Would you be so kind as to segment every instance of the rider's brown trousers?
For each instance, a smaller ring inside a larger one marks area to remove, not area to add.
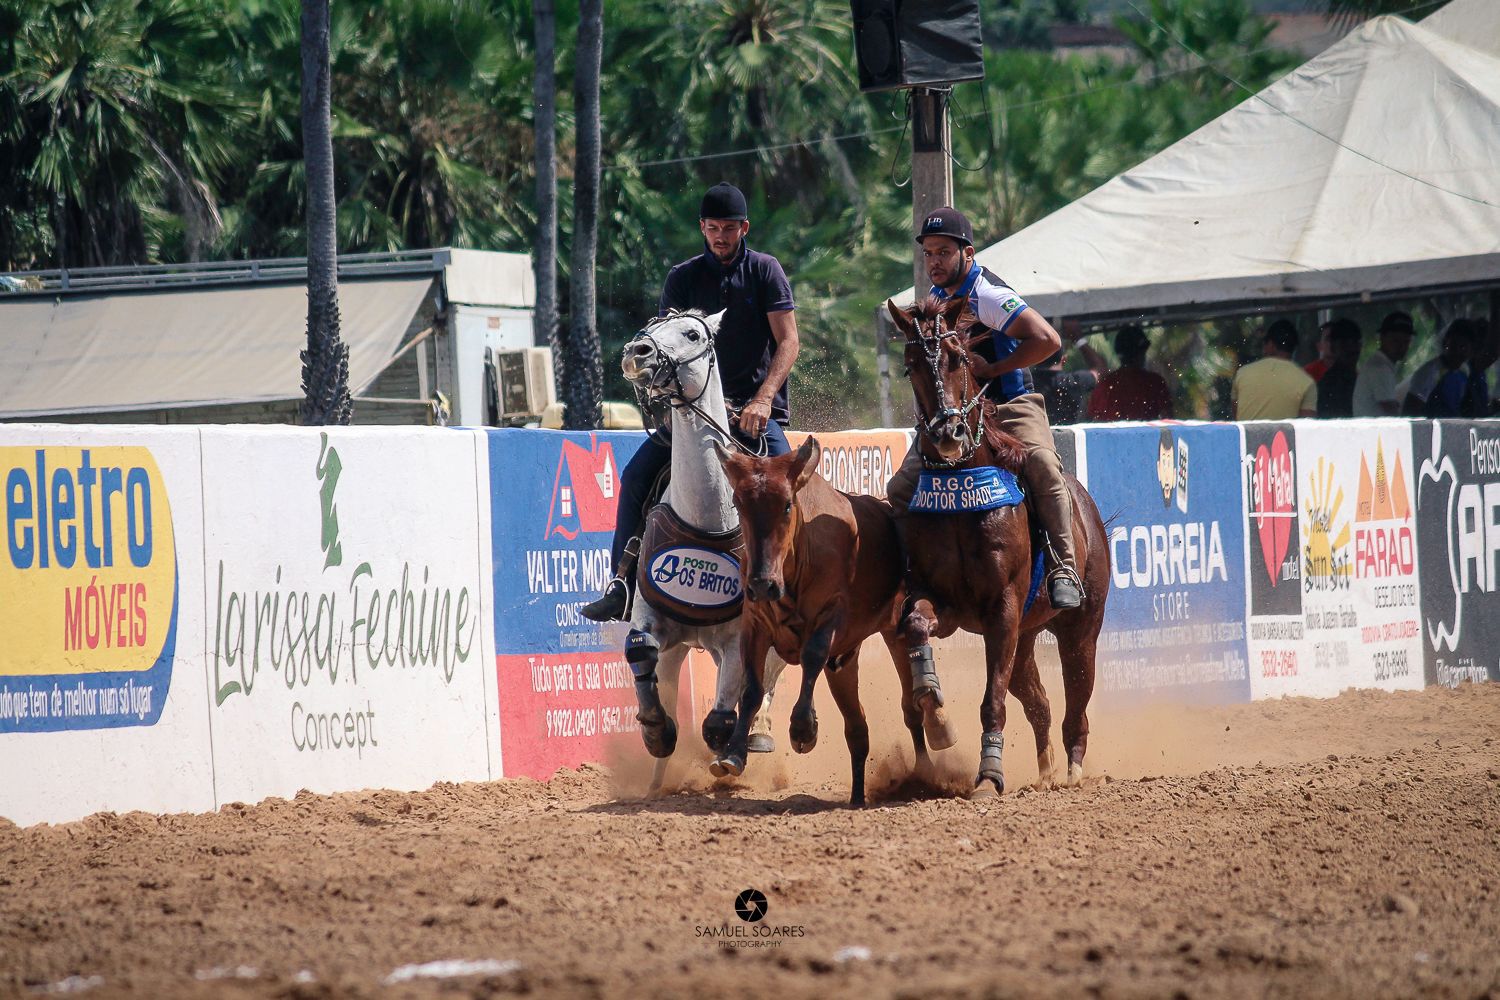
[[[1065,482],[1061,461],[1056,451],[1042,396],[1031,392],[993,408],[1001,429],[1019,439],[1027,449],[1025,479],[1032,498],[1034,508],[1050,538],[1058,561],[1076,574],[1078,569],[1073,533],[1072,500]],[[905,512],[916,487],[923,463],[915,440],[900,467],[887,484],[887,497],[900,515]]]

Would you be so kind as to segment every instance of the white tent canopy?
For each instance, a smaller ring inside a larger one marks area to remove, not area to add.
[[[1217,312],[1295,299],[1332,300],[1409,290],[1500,285],[1500,2],[1494,0],[1456,0],[1418,25],[1393,17],[1378,17],[1243,104],[1064,208],[978,253],[978,260],[1012,283],[1036,307],[1051,316],[1107,316]],[[897,301],[911,301],[910,288]]]
[[[271,285],[7,301],[0,305],[0,337],[7,359],[0,367],[0,413],[13,417],[282,400],[302,397],[299,351],[306,345],[307,292],[303,285]],[[345,281],[338,287],[342,335],[349,348],[349,381],[356,392],[387,366],[434,281],[430,276],[406,279]]]

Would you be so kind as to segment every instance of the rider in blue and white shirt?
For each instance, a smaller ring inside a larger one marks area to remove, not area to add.
[[[1034,388],[1028,367],[1043,362],[1060,348],[1062,340],[1054,328],[1003,280],[975,261],[971,226],[964,214],[945,206],[927,217],[916,236],[923,249],[931,284],[930,294],[939,298],[962,297],[968,301],[959,325],[969,339],[975,374],[985,395],[996,404],[994,412],[999,427],[1019,439],[1027,450],[1025,477],[1034,509],[1049,540],[1048,596],[1054,608],[1063,609],[1080,606],[1084,594],[1074,544],[1072,501],[1047,418],[1044,399]],[[905,512],[924,466],[915,440],[900,468],[887,485],[887,496],[898,512]]]

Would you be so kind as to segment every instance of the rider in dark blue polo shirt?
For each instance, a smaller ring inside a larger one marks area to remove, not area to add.
[[[779,262],[771,255],[751,250],[743,240],[749,229],[746,199],[736,187],[723,182],[706,191],[700,208],[700,229],[705,239],[705,252],[671,268],[660,297],[659,316],[672,310],[697,309],[708,315],[724,311],[716,341],[716,356],[734,435],[751,447],[763,446],[767,455],[776,456],[790,451],[783,429],[789,421],[786,381],[798,354],[799,344],[791,287]],[[671,456],[670,424],[654,431],[621,472],[621,491],[611,555],[615,573],[601,597],[582,609],[583,615],[597,622],[621,619],[628,605],[629,583],[642,524],[646,495]]]

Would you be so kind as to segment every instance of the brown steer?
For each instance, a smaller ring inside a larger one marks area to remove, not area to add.
[[[869,750],[868,728],[858,694],[858,658],[862,642],[878,631],[886,642],[902,684],[902,706],[921,772],[930,768],[919,709],[913,705],[910,673],[905,669],[906,649],[899,631],[899,614],[904,596],[904,564],[889,505],[879,499],[836,491],[818,472],[819,445],[810,437],[796,452],[763,460],[715,447],[734,494],[746,545],[746,559],[742,572],[747,600],[742,637],[747,680],[738,722],[728,747],[710,766],[715,775],[740,774],[745,767],[749,721],[761,704],[766,655],[772,647],[789,664],[801,663],[804,672],[800,693],[791,715],[790,734],[794,749],[805,754],[817,744],[817,719],[811,701],[817,677],[827,665],[829,688],[844,718],[852,770],[851,804],[865,802],[865,766]]]

